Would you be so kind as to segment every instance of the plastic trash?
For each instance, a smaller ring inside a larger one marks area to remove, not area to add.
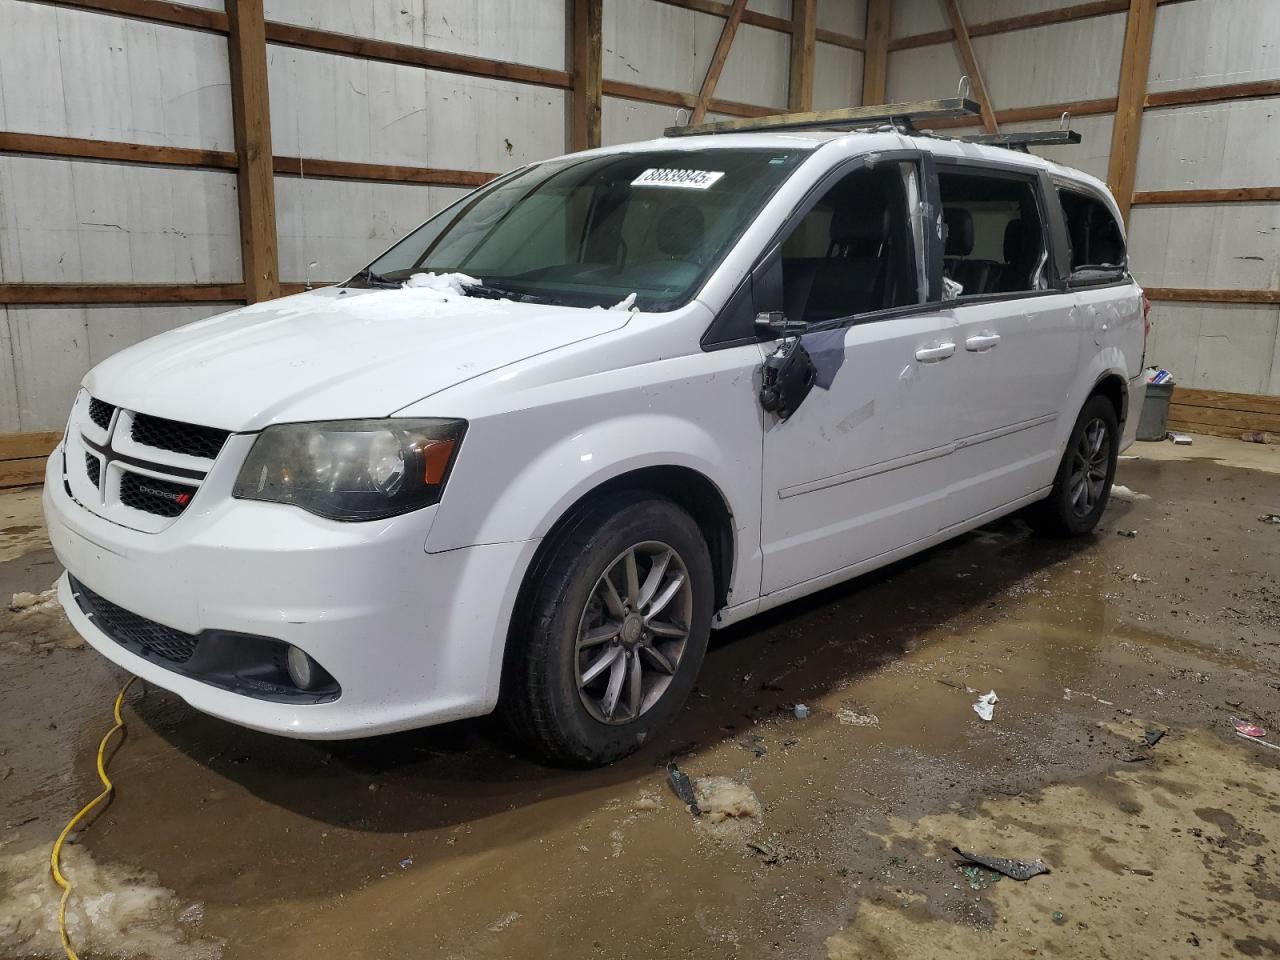
[[[666,769],[668,782],[676,796],[687,806],[694,817],[700,817],[702,812],[698,804],[692,783],[687,775],[672,761],[667,764]]]
[[[1153,366],[1148,368],[1144,372],[1144,378],[1146,383],[1151,384],[1157,384],[1174,383],[1172,374],[1166,369]]]
[[[1243,736],[1251,738],[1260,738],[1265,736],[1267,731],[1261,726],[1248,721],[1233,716],[1230,719],[1236,731]]]
[[[811,713],[810,709],[806,704],[799,703],[794,706],[793,712],[796,719],[803,720],[809,718]]]
[[[994,706],[999,700],[997,693],[993,690],[986,694],[980,696],[977,702],[973,704],[973,709],[983,721],[989,721],[993,719],[994,710]]]
[[[964,860],[975,863],[1018,881],[1026,881],[1037,875],[1051,873],[1050,869],[1040,860],[1027,861],[967,853],[958,847],[952,847],[953,851]]]
[[[1182,433],[1172,432],[1168,432],[1168,438],[1176,445],[1192,445],[1193,439],[1190,435]]]

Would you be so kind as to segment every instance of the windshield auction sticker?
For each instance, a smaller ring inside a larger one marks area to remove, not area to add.
[[[632,186],[654,186],[704,190],[709,188],[724,175],[724,171],[708,171],[684,169],[649,168],[632,181]]]

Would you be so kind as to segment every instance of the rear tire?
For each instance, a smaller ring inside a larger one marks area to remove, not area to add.
[[[1051,536],[1066,537],[1085,535],[1094,529],[1106,508],[1114,478],[1119,447],[1119,430],[1115,408],[1105,396],[1095,394],[1084,404],[1069,439],[1050,494],[1027,511],[1026,518],[1036,532]]]
[[[636,751],[674,717],[692,689],[705,654],[713,609],[713,572],[709,551],[698,525],[688,513],[670,501],[643,493],[630,492],[605,498],[586,507],[551,548],[550,554],[533,570],[511,632],[500,709],[510,731],[549,761],[576,766],[602,766]]]

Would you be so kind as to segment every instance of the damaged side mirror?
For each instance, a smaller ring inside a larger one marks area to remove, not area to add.
[[[765,361],[759,398],[764,411],[776,414],[783,421],[790,418],[814,386],[817,372],[813,361],[797,335],[782,341],[774,352]]]

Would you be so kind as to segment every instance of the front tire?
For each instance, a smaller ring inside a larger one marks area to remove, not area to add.
[[[674,503],[659,497],[633,493],[608,497],[588,506],[571,524],[532,573],[525,603],[512,625],[501,709],[508,726],[518,738],[553,762],[582,766],[604,765],[634,752],[670,721],[690,693],[705,654],[713,609],[713,570],[707,545],[695,520]]]
[[[1037,532],[1058,537],[1080,536],[1091,532],[1100,520],[1108,501],[1115,473],[1119,448],[1119,430],[1115,408],[1105,396],[1094,395],[1084,405],[1073,429],[1049,496],[1028,511],[1027,520]]]

